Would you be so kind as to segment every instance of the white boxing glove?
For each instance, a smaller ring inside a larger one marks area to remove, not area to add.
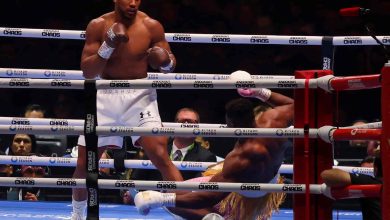
[[[240,95],[244,97],[248,97],[257,98],[264,102],[266,102],[270,97],[272,92],[271,91],[271,90],[264,88],[253,88],[255,89],[250,88],[242,89],[244,88],[240,88],[236,90]],[[251,80],[251,76],[248,72],[240,70],[234,72],[230,75],[230,79],[233,80]]]
[[[143,215],[147,215],[150,211],[150,209],[166,206],[167,207],[173,207],[175,206],[176,194],[174,193],[162,193],[155,191],[147,190],[149,191],[145,191],[137,193],[134,199],[134,202],[137,209],[139,213]]]

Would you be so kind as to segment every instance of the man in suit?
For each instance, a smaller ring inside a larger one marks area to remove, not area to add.
[[[174,137],[169,140],[167,147],[167,151],[172,161],[185,161],[208,162],[217,162],[216,156],[208,150],[208,142],[204,141],[201,137]],[[196,124],[200,122],[199,114],[193,109],[189,108],[182,108],[177,111],[175,118],[175,122],[180,123],[187,123]],[[130,179],[135,180],[153,180],[155,181],[162,180],[161,174],[156,170],[138,169],[134,169],[130,175]],[[184,180],[190,179],[201,176],[201,171],[180,171],[182,176]],[[131,200],[128,193],[124,193],[124,203],[128,203]],[[148,159],[145,154],[141,154],[140,159]]]

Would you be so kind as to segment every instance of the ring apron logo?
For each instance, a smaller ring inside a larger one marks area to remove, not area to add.
[[[191,42],[192,40],[191,35],[189,34],[174,34],[173,39],[173,41],[178,41],[187,42]]]

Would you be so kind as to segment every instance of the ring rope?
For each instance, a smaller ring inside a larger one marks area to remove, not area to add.
[[[0,117],[0,125],[35,125],[58,126],[84,126],[84,120],[72,119],[66,119],[44,118],[33,118],[11,117]],[[164,127],[168,127],[197,128],[227,128],[227,124],[219,124],[197,123],[182,123],[166,122],[162,122]],[[344,127],[340,128],[363,128],[367,129],[374,128],[382,128],[382,122],[374,122],[370,123],[367,123],[363,125],[350,126]],[[293,128],[292,126],[288,128]]]
[[[97,135],[120,136],[179,136],[194,137],[198,136],[209,137],[222,137],[255,138],[259,137],[268,138],[303,138],[305,134],[305,129],[299,128],[185,128],[163,127],[137,127],[115,126],[96,126]],[[380,140],[382,132],[382,129],[338,128],[330,126],[324,126],[318,129],[308,129],[308,138],[320,138],[326,142],[330,143],[334,141],[347,140]],[[48,134],[77,135],[84,134],[84,126],[60,126],[32,125],[0,125],[0,133],[7,134],[27,133],[32,134]]]
[[[266,79],[244,80],[148,80],[138,79],[136,80],[100,80],[96,81],[96,89],[147,89],[151,88],[156,89],[226,89],[249,88],[266,88],[289,89],[301,89],[305,88],[306,79]],[[380,87],[380,74],[372,75],[348,77],[335,77],[330,75],[308,80],[309,89],[320,88],[326,91],[337,90],[356,90],[377,88]],[[84,84],[85,80],[42,79],[14,78],[0,78],[0,88],[34,88],[57,89],[84,89]]]
[[[82,74],[82,70],[64,70],[42,69],[32,69],[10,68],[0,68],[0,78],[40,78],[57,79],[61,79],[78,80],[85,79]],[[193,80],[220,80],[229,79],[231,75],[223,74],[212,74],[190,73],[166,73],[168,74],[153,72],[149,72],[147,78],[149,80],[184,80],[188,79]],[[251,79],[294,79],[294,76],[280,75],[251,75]]]
[[[58,126],[84,126],[84,120],[72,119],[65,119],[43,118],[32,118],[12,117],[0,117],[0,125],[31,125],[35,126],[35,125]],[[181,127],[188,128],[226,128],[228,124],[215,124],[199,123],[193,124],[195,123],[182,123],[166,122],[162,122],[163,126],[166,127],[173,127],[177,128]]]
[[[305,184],[270,184],[248,183],[237,183],[215,182],[185,182],[163,181],[144,181],[122,180],[99,179],[98,184],[100,189],[127,189],[132,188],[144,190],[180,190],[203,191],[234,192],[248,192],[252,191],[275,192],[298,193],[304,193],[305,188]],[[61,178],[37,178],[15,177],[4,177],[0,179],[0,186],[13,187],[43,187],[54,188],[58,187],[67,188],[86,188],[85,179]],[[318,194],[322,194],[324,186],[317,184],[311,184],[310,189],[311,193]],[[248,187],[248,191],[244,189]]]
[[[306,188],[305,184],[272,184],[250,183],[237,183],[215,182],[184,182],[162,181],[138,181],[126,180],[98,179],[98,185],[100,189],[126,189],[133,188],[141,190],[167,190],[174,191],[178,190],[195,191],[233,192],[243,193],[264,192],[268,193],[275,192],[282,192],[292,194],[300,194],[305,193]],[[13,187],[23,187],[72,188],[86,188],[86,179],[60,178],[34,178],[12,177],[4,177],[0,179],[0,186]],[[333,188],[329,187],[324,184],[309,184],[309,190],[311,194],[324,194],[332,198],[354,198],[380,196],[381,185],[356,185],[340,188]]]
[[[19,165],[41,166],[70,167],[75,167],[77,163],[77,158],[59,157],[48,157],[26,156],[6,156],[0,155],[0,164]],[[186,161],[171,161],[179,170],[203,171],[207,169],[208,167],[217,164],[214,162],[208,162]],[[125,168],[138,169],[157,169],[150,160],[124,160]],[[373,176],[373,168],[362,167],[340,166],[332,166],[335,168],[343,170],[350,173],[366,174],[367,175]],[[115,168],[113,159],[99,159],[99,168]],[[293,164],[282,164],[279,170],[279,173],[286,174],[293,174]]]
[[[187,43],[200,43],[223,44],[255,44],[278,45],[291,45],[295,46],[318,45],[323,45],[323,38],[329,38],[329,36],[297,36],[275,35],[248,35],[226,34],[204,34],[182,33],[166,33],[165,36],[168,42]],[[0,27],[0,37],[20,37],[35,38],[58,39],[64,39],[85,40],[85,31],[75,30],[42,29],[20,28],[4,27]],[[374,45],[380,45],[370,36],[335,36],[332,41],[333,45],[340,46],[351,46]],[[376,36],[383,44],[390,45],[390,36]]]

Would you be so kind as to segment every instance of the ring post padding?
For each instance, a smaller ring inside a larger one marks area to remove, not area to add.
[[[86,183],[88,196],[87,219],[94,220],[99,220],[99,206],[98,183],[98,163],[99,159],[98,152],[98,138],[96,134],[97,119],[96,112],[96,96],[97,92],[96,87],[96,80],[85,80],[85,113],[84,132],[86,147],[86,157],[85,159],[87,163],[86,167],[87,171]]]
[[[382,220],[390,220],[390,100],[390,60],[385,65],[382,70],[382,79],[381,103],[382,107],[381,111],[382,115],[382,126],[383,132],[382,130],[381,148],[380,146],[381,152],[381,156],[383,177],[382,200]]]

